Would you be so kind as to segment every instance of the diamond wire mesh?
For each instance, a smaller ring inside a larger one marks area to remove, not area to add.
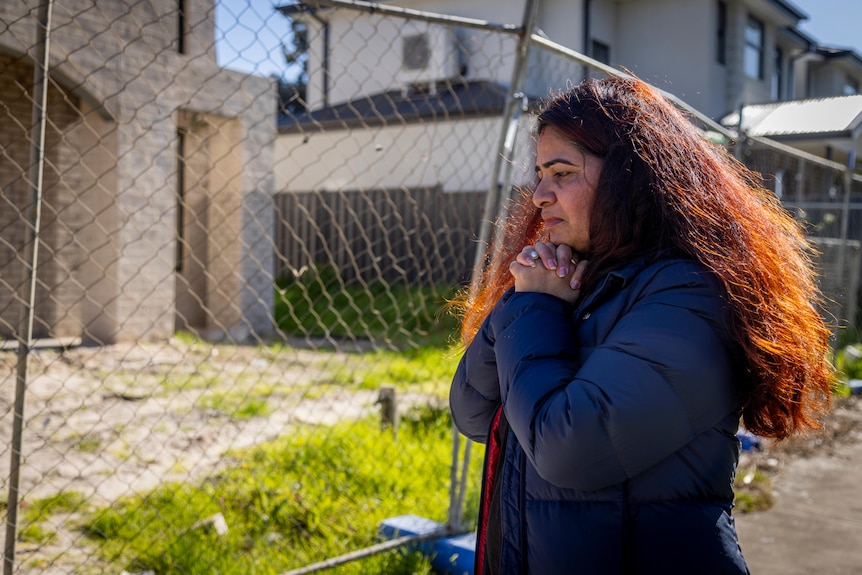
[[[52,29],[41,254],[36,267],[35,338],[28,364],[17,539],[14,567],[21,573],[157,572],[162,573],[279,573],[374,543],[380,519],[410,512],[445,522],[451,452],[445,398],[455,359],[449,343],[456,327],[443,309],[446,300],[468,281],[496,150],[516,42],[512,35],[339,10],[280,14],[270,3],[148,0],[99,3],[76,0],[56,5]],[[9,492],[10,437],[21,291],[33,275],[26,254],[31,138],[35,1],[0,5],[0,332],[3,336],[0,477]],[[771,178],[773,189],[822,236],[824,280],[847,318],[858,286],[858,181],[848,197],[840,172],[754,142],[746,148],[745,161]],[[533,47],[524,90],[531,99],[584,77],[585,67],[572,59]],[[345,572],[414,572],[428,568],[393,554],[340,567]],[[523,128],[512,164],[516,181],[528,162]],[[473,456],[466,507],[476,508],[479,456]],[[385,392],[397,392],[399,415],[386,410]],[[500,20],[521,18],[501,9]],[[423,61],[433,76],[416,72]]]
[[[374,543],[380,519],[417,511],[437,521],[446,521],[452,446],[445,399],[455,359],[449,349],[455,324],[442,308],[469,276],[487,180],[483,165],[494,155],[503,91],[489,83],[469,84],[453,60],[433,83],[417,77],[399,91],[382,90],[381,66],[401,65],[381,37],[397,32],[404,21],[375,17],[366,25],[332,13],[326,35],[357,46],[354,60],[331,59],[325,95],[317,72],[303,70],[304,62],[315,58],[324,33],[315,19],[295,27],[269,3],[145,0],[95,4],[81,0],[54,6],[51,30],[44,194],[32,348],[28,355],[16,553],[5,561],[19,572],[281,572]],[[33,267],[26,255],[34,64],[37,2],[3,3],[0,61],[0,197],[0,331],[4,339],[0,475],[7,494],[12,457],[10,439],[20,309]],[[425,49],[460,53],[456,33],[410,24],[433,40]],[[479,39],[500,44],[485,67],[506,70],[506,39],[488,32]],[[391,557],[342,568],[349,572],[376,572],[406,559]],[[394,415],[380,399],[393,386],[399,411]]]
[[[844,166],[800,153],[790,153],[766,141],[755,139],[745,145],[741,159],[744,163],[763,176],[765,186],[779,197],[787,209],[803,222],[815,250],[814,263],[819,273],[820,285],[826,299],[825,312],[831,323],[836,326],[836,343],[858,341],[860,321],[858,316],[860,260],[860,249],[862,238],[862,178],[849,176]]]

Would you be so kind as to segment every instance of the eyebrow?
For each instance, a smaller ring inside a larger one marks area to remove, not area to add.
[[[560,163],[571,166],[577,166],[572,162],[562,158],[556,158],[551,160],[550,160],[541,165],[541,167],[546,169],[550,167],[555,164]]]

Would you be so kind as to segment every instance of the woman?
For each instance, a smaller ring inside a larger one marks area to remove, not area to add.
[[[590,80],[552,98],[538,111],[535,184],[511,219],[504,245],[511,247],[492,263],[477,294],[464,307],[462,336],[466,349],[451,386],[450,403],[457,428],[472,440],[488,444],[477,543],[477,574],[632,573],[730,574],[748,573],[732,520],[733,480],[740,450],[735,433],[741,420],[751,432],[777,439],[817,425],[816,414],[828,407],[832,373],[827,359],[829,333],[818,311],[818,295],[802,231],[770,194],[755,183],[756,177],[711,143],[654,89],[635,79]]]

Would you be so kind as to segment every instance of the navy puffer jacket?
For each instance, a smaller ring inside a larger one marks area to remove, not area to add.
[[[491,550],[490,571],[508,574],[736,574],[748,572],[738,544],[732,517],[733,478],[739,454],[737,431],[740,409],[737,386],[746,374],[740,350],[729,333],[729,312],[719,280],[705,268],[685,259],[633,264],[606,277],[599,287],[576,307],[548,294],[508,292],[495,307],[462,358],[451,387],[450,404],[457,429],[475,441],[488,444],[478,551]],[[505,434],[499,444],[490,432],[501,405]],[[493,458],[500,447],[500,466]]]

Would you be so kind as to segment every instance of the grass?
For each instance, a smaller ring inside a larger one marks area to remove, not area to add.
[[[378,523],[388,517],[409,513],[443,522],[448,506],[448,482],[451,457],[451,423],[447,411],[425,408],[404,415],[397,436],[374,420],[340,424],[333,428],[307,428],[287,438],[234,455],[231,467],[200,485],[170,484],[143,496],[129,498],[95,513],[83,529],[105,559],[131,573],[149,570],[160,573],[276,574],[375,544]],[[430,573],[428,560],[416,554],[386,553],[336,568],[333,572],[341,574],[387,573],[399,574]],[[472,465],[467,516],[473,516],[478,506],[480,453],[471,458]],[[210,529],[192,527],[202,519],[221,512],[230,530],[221,537]]]
[[[766,510],[774,506],[774,497],[772,493],[771,477],[754,467],[742,468],[737,469],[737,473],[734,483],[735,497],[734,506],[734,513],[747,513]]]
[[[444,348],[426,346],[399,352],[381,351],[366,356],[367,368],[356,371],[353,375],[354,382],[362,389],[376,389],[385,384],[393,384],[402,389],[417,390],[417,385],[424,391],[439,394],[448,392],[448,386],[460,360],[454,353]]]
[[[326,427],[305,427],[280,440],[227,456],[228,468],[200,483],[166,483],[153,492],[123,499],[107,508],[78,512],[73,520],[102,561],[127,572],[184,573],[281,573],[378,543],[377,528],[384,518],[410,513],[444,522],[449,505],[452,428],[448,410],[428,407],[402,414],[397,434],[381,426],[378,418]],[[317,382],[305,392],[309,396],[396,383],[399,389],[439,396],[445,393],[458,360],[448,346],[456,321],[441,311],[453,288],[393,286],[380,282],[373,285],[345,286],[330,270],[285,282],[278,287],[276,308],[279,327],[292,334],[370,340],[378,351],[347,355],[343,363],[327,361],[318,366],[327,383]],[[270,414],[269,400],[286,392],[279,384],[257,381],[233,386],[244,391],[223,390],[223,373],[208,369],[205,362],[192,373],[138,373],[129,387],[158,395],[200,390],[196,405],[237,420]],[[337,567],[331,572],[348,575],[369,573],[418,574],[431,573],[429,560],[418,553],[389,552]],[[64,506],[46,501],[34,505],[19,531],[20,539],[42,544],[54,538],[49,516],[66,510]],[[472,456],[466,517],[474,517],[478,508],[481,449]],[[220,513],[230,528],[221,536],[201,521]],[[190,334],[177,334],[177,343],[192,350],[211,347]],[[87,451],[98,447],[82,436],[76,448]]]
[[[55,537],[55,532],[44,525],[45,521],[53,515],[61,513],[72,513],[82,511],[86,506],[86,497],[78,492],[65,492],[29,502],[22,506],[21,527],[17,535],[20,541],[43,544],[50,542]]]
[[[227,416],[238,419],[247,419],[269,414],[270,410],[267,401],[267,396],[260,396],[250,395],[243,390],[212,392],[202,397],[199,403],[201,407],[216,410]]]
[[[833,394],[837,397],[848,397],[850,394],[850,388],[847,382],[852,379],[862,379],[862,344],[858,343],[853,343],[839,348],[835,355],[834,364],[836,369],[837,379],[833,387]]]
[[[439,346],[447,344],[450,337],[456,330],[456,319],[445,311],[446,302],[454,295],[457,288],[450,286],[416,286],[379,281],[363,284],[345,284],[336,269],[329,265],[310,269],[298,276],[289,275],[277,281],[275,311],[277,326],[284,332],[303,336],[354,339],[367,339],[387,344],[389,348],[400,349],[430,344]]]
[[[459,358],[450,349],[458,328],[456,318],[446,311],[447,301],[457,293],[457,286],[415,286],[378,281],[366,284],[345,284],[336,270],[329,265],[307,270],[303,275],[283,277],[277,284],[275,310],[277,326],[285,332],[296,335],[368,340],[378,344],[379,351],[362,357],[363,366],[350,365],[351,372],[335,374],[333,384],[354,384],[362,389],[375,389],[384,384],[394,384],[401,389],[444,395]]]

